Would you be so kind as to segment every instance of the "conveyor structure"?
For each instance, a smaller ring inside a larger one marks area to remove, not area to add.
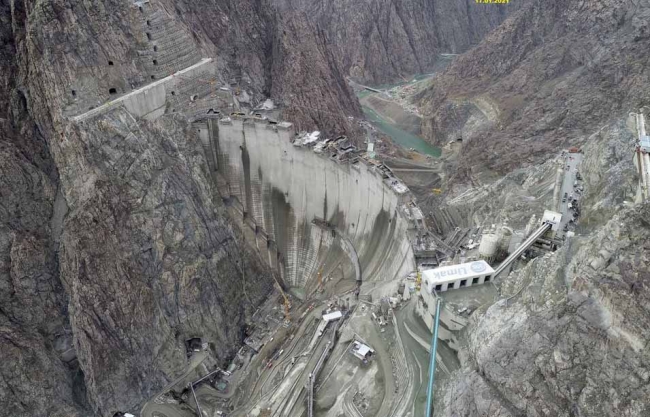
[[[551,224],[545,222],[537,229],[511,254],[498,266],[495,270],[494,276],[496,277],[501,273],[514,261],[520,256],[548,231],[552,226]]]

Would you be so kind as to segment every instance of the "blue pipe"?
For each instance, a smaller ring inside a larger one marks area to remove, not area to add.
[[[429,381],[428,385],[427,398],[426,417],[431,417],[432,410],[433,390],[435,375],[436,354],[437,350],[438,331],[439,325],[440,312],[442,301],[439,297],[437,301],[435,320],[430,352],[429,375]]]

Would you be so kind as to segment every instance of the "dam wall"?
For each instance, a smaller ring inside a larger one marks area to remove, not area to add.
[[[315,148],[299,145],[290,123],[270,124],[262,118],[223,118],[212,130],[218,159],[215,163],[219,175],[225,181],[226,195],[241,204],[243,218],[261,229],[257,235],[264,234],[270,251],[269,260],[272,266],[280,265],[283,279],[288,286],[308,288],[313,286],[317,272],[321,269],[326,275],[341,263],[346,263],[347,279],[355,276],[352,264],[336,235],[341,234],[353,245],[358,257],[363,281],[387,281],[403,277],[416,268],[415,259],[408,233],[414,228],[404,211],[411,198],[408,189],[396,179],[389,177],[376,162],[356,157],[341,161],[341,152],[322,143]],[[328,227],[318,227],[317,222],[324,222]]]

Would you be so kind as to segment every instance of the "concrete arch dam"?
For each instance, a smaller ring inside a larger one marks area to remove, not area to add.
[[[292,142],[295,136],[292,126],[288,123],[274,125],[260,119],[227,119],[210,120],[206,126],[208,134],[201,135],[205,145],[208,141],[213,155],[218,155],[213,163],[217,169],[221,193],[226,188],[228,194],[240,207],[245,223],[257,231],[256,245],[261,252],[267,249],[269,263],[278,270],[286,285],[310,290],[314,288],[318,271],[335,281],[343,276],[353,281],[360,270],[363,281],[386,281],[401,277],[415,269],[415,260],[408,233],[413,227],[401,208],[410,198],[409,190],[395,179],[386,178],[387,174],[371,162],[358,158],[340,162],[338,151],[321,143],[315,147],[319,152],[307,146],[296,146]],[[355,265],[350,254],[350,242],[359,261]],[[268,241],[259,243],[261,234]]]

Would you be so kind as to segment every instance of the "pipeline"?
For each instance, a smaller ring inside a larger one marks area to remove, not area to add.
[[[438,334],[439,323],[440,313],[442,302],[442,298],[437,299],[436,313],[430,353],[429,374],[429,380],[427,394],[427,398],[426,417],[431,417],[432,413],[433,387],[434,387],[435,373],[436,358]]]

